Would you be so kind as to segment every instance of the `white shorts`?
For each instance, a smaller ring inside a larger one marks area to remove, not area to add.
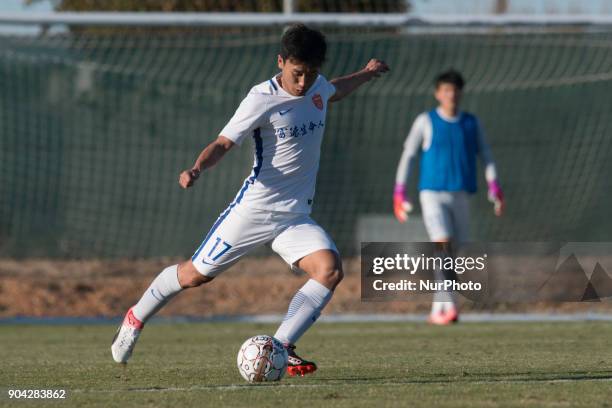
[[[450,240],[460,244],[469,241],[469,202],[468,193],[463,191],[456,192],[423,190],[419,194],[424,223],[431,241]]]
[[[336,246],[328,234],[307,214],[268,211],[249,208],[240,203],[229,207],[219,217],[191,259],[195,267],[202,275],[213,277],[219,274],[234,264],[243,256],[252,250],[264,244],[271,244],[271,248],[277,253],[293,268],[298,268],[293,264],[305,256],[322,249],[328,249],[338,253]]]

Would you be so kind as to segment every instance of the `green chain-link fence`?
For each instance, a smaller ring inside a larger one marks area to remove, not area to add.
[[[93,257],[190,256],[221,211],[231,201],[252,166],[252,147],[247,143],[232,152],[189,191],[182,191],[177,184],[179,171],[191,165],[201,149],[216,136],[251,86],[275,75],[280,30],[127,30],[115,32],[85,31],[35,37],[0,36],[0,254],[6,256]],[[395,171],[405,137],[416,114],[432,107],[431,81],[436,73],[451,66],[461,70],[468,80],[464,107],[480,116],[497,162],[508,205],[505,217],[496,220],[482,188],[473,201],[473,237],[477,240],[612,240],[612,104],[612,34],[605,32],[550,34],[405,34],[372,30],[328,31],[329,57],[323,73],[330,78],[360,69],[371,56],[385,59],[393,69],[389,75],[363,87],[353,97],[329,107],[313,216],[332,236],[345,254],[354,253],[357,220],[363,216],[392,213],[391,198]],[[411,192],[415,197],[416,180],[411,180]]]

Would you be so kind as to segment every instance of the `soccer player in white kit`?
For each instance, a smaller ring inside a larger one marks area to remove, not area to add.
[[[113,340],[111,351],[115,361],[125,363],[130,357],[145,322],[179,292],[209,282],[256,247],[267,244],[292,267],[305,271],[310,279],[300,288],[291,301],[286,315],[274,336],[286,345],[289,356],[288,375],[303,375],[316,371],[315,363],[303,359],[295,353],[295,343],[314,322],[331,298],[334,290],[343,277],[342,265],[337,248],[328,234],[309,216],[313,204],[322,140],[325,128],[328,103],[340,100],[365,83],[389,70],[384,62],[372,58],[361,71],[329,81],[319,73],[327,50],[325,38],[319,31],[297,24],[287,29],[282,38],[278,64],[281,72],[251,89],[217,139],[201,152],[193,167],[180,173],[180,187],[189,188],[206,171],[218,162],[228,151],[248,138],[253,138],[255,148],[253,168],[233,200],[212,226],[190,260],[165,268],[155,279],[139,301],[127,313]]]
[[[412,203],[406,195],[406,182],[409,178],[418,154],[421,153],[419,183],[419,194],[424,222],[431,241],[439,243],[437,247],[438,256],[452,256],[452,246],[456,247],[469,240],[469,210],[468,195],[476,192],[476,156],[479,155],[484,165],[489,200],[493,202],[495,215],[502,216],[504,201],[503,193],[497,178],[497,171],[478,119],[474,115],[458,110],[464,84],[464,80],[459,72],[451,70],[436,76],[434,95],[439,104],[437,108],[419,115],[416,119],[404,144],[404,150],[397,169],[394,193],[394,214],[400,223],[407,221],[407,215],[412,209]],[[458,320],[458,312],[451,292],[436,292],[428,322],[435,324],[449,324]],[[454,276],[444,276],[443,271],[436,271],[436,280],[451,279]]]

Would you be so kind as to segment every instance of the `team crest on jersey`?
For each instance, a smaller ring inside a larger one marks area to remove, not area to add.
[[[314,104],[319,110],[323,110],[323,101],[321,96],[319,95],[321,94],[315,94],[312,98],[312,100]]]

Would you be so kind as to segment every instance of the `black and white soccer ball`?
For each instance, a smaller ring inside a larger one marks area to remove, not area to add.
[[[278,381],[282,378],[287,369],[288,359],[287,351],[281,342],[275,338],[267,335],[260,335],[249,338],[245,341],[238,352],[237,361],[237,365],[240,373],[245,380],[249,382]]]

